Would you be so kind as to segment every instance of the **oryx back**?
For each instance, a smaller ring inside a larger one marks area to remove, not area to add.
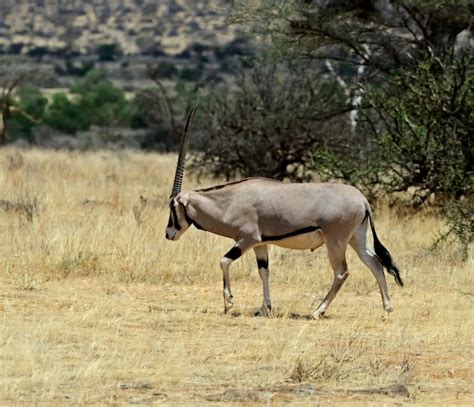
[[[202,229],[237,240],[245,238],[263,244],[272,244],[295,249],[314,249],[329,239],[335,238],[347,242],[355,229],[364,219],[366,208],[364,196],[356,189],[350,186],[339,184],[289,184],[263,178],[251,178],[237,182],[221,185],[215,187],[189,192],[187,211],[190,218],[199,220]]]

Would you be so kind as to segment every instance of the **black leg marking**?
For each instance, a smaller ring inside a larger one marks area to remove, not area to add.
[[[223,256],[234,261],[235,260],[239,258],[242,254],[242,252],[240,248],[236,246],[235,246],[227,253]]]
[[[268,269],[268,261],[264,259],[257,259],[257,263],[259,269],[260,268]]]

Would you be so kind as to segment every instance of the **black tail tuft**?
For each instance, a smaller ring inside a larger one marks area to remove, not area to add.
[[[373,223],[370,213],[366,212],[369,219],[374,241],[374,247],[375,253],[378,258],[382,264],[387,270],[389,274],[393,276],[396,282],[400,287],[405,286],[400,276],[400,273],[397,267],[394,263],[389,252],[382,244],[378,238]]]

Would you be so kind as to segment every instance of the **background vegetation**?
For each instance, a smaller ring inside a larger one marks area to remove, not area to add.
[[[473,64],[470,26],[473,7],[471,2],[434,1],[341,1],[315,2],[262,0],[258,2],[237,1],[233,15],[234,22],[250,24],[265,40],[269,57],[243,74],[243,80],[237,82],[238,92],[225,98],[212,97],[206,111],[200,148],[206,153],[196,155],[194,168],[204,168],[217,176],[258,174],[297,181],[310,178],[324,180],[343,180],[359,187],[373,200],[379,198],[402,201],[416,209],[428,203],[442,209],[452,227],[445,240],[453,233],[463,244],[464,258],[474,235],[473,178],[474,163],[473,120]]]
[[[46,96],[31,84],[38,73],[6,70],[2,81],[2,117],[10,140],[23,139],[32,144],[73,148],[121,147],[125,146],[172,151],[178,143],[182,128],[182,119],[191,104],[198,104],[201,112],[195,133],[192,168],[201,176],[208,174],[226,179],[258,175],[293,181],[341,180],[357,186],[372,200],[389,198],[390,202],[400,201],[415,209],[428,205],[438,207],[450,225],[449,233],[437,242],[450,241],[453,236],[462,243],[465,258],[474,234],[473,185],[474,155],[473,128],[473,66],[471,28],[473,7],[469,1],[336,1],[318,2],[261,0],[257,2],[241,0],[229,6],[230,22],[248,27],[255,36],[253,53],[243,54],[244,45],[237,39],[215,55],[222,57],[232,54],[240,63],[222,65],[218,71],[209,69],[207,47],[196,43],[187,55],[199,55],[195,62],[179,69],[168,60],[148,64],[147,73],[151,86],[128,94],[107,77],[107,71],[95,68],[95,63],[113,62],[121,56],[112,42],[98,46],[96,60],[74,61],[74,54],[65,54],[66,70],[76,77],[67,91]],[[57,135],[67,135],[66,139],[57,141]],[[224,71],[231,72],[231,76],[224,79]]]

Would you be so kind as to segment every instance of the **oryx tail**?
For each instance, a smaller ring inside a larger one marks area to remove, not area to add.
[[[399,271],[397,267],[394,263],[390,254],[380,241],[376,233],[372,217],[371,210],[367,209],[366,215],[369,219],[371,229],[374,241],[374,247],[375,253],[377,257],[381,263],[387,270],[387,272],[393,276],[397,284],[402,288],[404,284],[400,276]]]

